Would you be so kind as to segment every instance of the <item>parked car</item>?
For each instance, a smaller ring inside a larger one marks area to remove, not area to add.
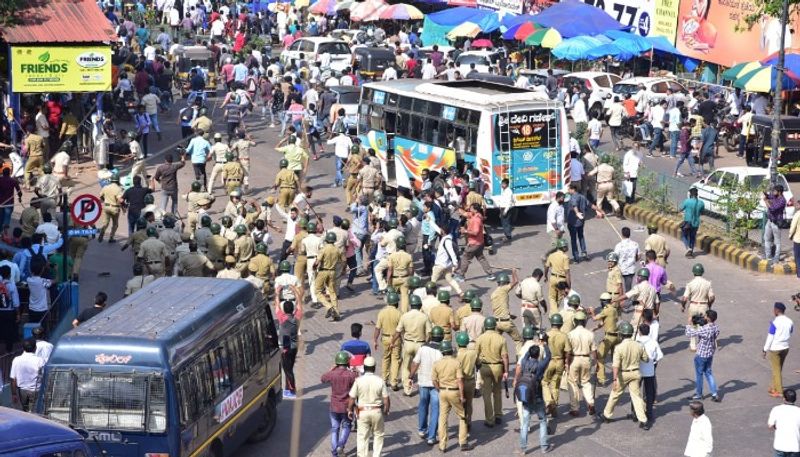
[[[682,85],[671,78],[659,77],[635,77],[623,80],[613,85],[612,92],[616,95],[623,97],[628,94],[633,95],[638,92],[640,84],[644,85],[647,95],[647,100],[654,101],[660,101],[667,97],[667,89],[672,89],[676,96],[681,100],[685,98],[686,88]]]
[[[475,71],[483,73],[489,73],[489,67],[496,64],[500,58],[500,53],[496,51],[484,50],[479,50],[477,51],[467,51],[460,54],[456,59],[456,66],[461,75],[465,77],[471,70],[471,64],[475,63]]]
[[[581,91],[587,93],[587,99],[586,101],[588,113],[593,114],[600,118],[603,113],[603,107],[606,96],[612,93],[612,87],[622,79],[618,76],[610,73],[591,71],[569,73],[563,77],[563,86],[567,91],[574,86],[579,86]]]
[[[438,49],[445,57],[452,60],[456,48],[449,46],[439,45]],[[420,59],[427,59],[433,52],[433,46],[427,46],[419,48],[418,53]]]
[[[347,42],[352,43],[357,40],[361,42],[367,41],[368,35],[365,31],[358,29],[337,29],[332,31],[328,35],[328,37],[337,40],[342,40]]]
[[[530,85],[535,86],[544,85],[548,75],[548,69],[520,69],[519,74],[527,77]],[[553,69],[553,76],[560,82],[562,81],[563,77],[569,73],[568,71],[559,69]]]
[[[345,117],[344,121],[348,131],[353,132],[356,130],[357,124],[357,117],[361,91],[359,87],[351,86],[334,86],[330,88],[337,96],[337,103],[341,105],[345,110]]]
[[[747,184],[754,188],[764,185],[769,179],[769,170],[765,168],[742,166],[719,168],[705,178],[695,183],[690,187],[698,189],[698,198],[703,201],[707,212],[724,216],[725,210],[719,200],[724,191],[723,189],[733,183]],[[784,187],[784,194],[787,204],[784,216],[787,220],[791,219],[795,213],[793,194],[784,175],[778,174],[778,183]],[[762,200],[759,207],[749,216],[754,219],[761,219],[766,209]],[[736,216],[743,217],[744,213]]]
[[[80,457],[93,455],[84,437],[76,431],[64,425],[48,420],[36,415],[0,406],[0,455],[8,457],[35,457],[58,456]],[[94,440],[93,450],[100,451],[99,447]],[[83,429],[81,433],[88,434]]]
[[[351,63],[352,56],[350,48],[345,41],[326,37],[309,37],[305,38],[301,38],[292,43],[288,48],[281,52],[280,59],[283,64],[287,65],[293,60],[299,59],[302,52],[306,61],[311,62],[320,61],[322,55],[326,53],[330,54],[330,68],[337,71],[341,71],[348,67]]]

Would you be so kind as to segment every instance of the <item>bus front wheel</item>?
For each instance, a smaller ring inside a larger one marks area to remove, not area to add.
[[[274,396],[270,395],[264,408],[263,413],[263,418],[261,423],[254,433],[249,437],[248,442],[254,443],[262,441],[268,438],[276,425],[277,413],[277,405]]]

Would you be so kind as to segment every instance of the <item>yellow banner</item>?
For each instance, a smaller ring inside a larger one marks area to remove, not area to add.
[[[678,21],[678,15],[680,0],[655,0],[654,9],[654,18],[651,36],[663,36],[667,38],[670,43],[674,45],[676,36],[676,32]]]
[[[112,91],[111,49],[107,46],[32,47],[28,46],[13,46],[11,52],[12,80],[12,91],[18,93],[61,92],[95,92]]]

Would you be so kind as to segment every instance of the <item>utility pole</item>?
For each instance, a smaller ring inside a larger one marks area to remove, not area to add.
[[[776,77],[773,112],[773,122],[771,136],[771,146],[769,166],[770,178],[770,187],[773,188],[777,183],[777,163],[780,153],[781,118],[782,108],[782,85],[784,73],[785,57],[785,45],[786,31],[788,20],[789,0],[782,0],[780,44],[777,64],[776,67]]]

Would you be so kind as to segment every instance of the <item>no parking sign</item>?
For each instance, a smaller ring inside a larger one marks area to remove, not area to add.
[[[79,196],[78,196],[72,201],[70,214],[73,220],[77,225],[88,226],[94,224],[100,217],[102,210],[102,204],[99,198],[90,194],[84,194]]]

